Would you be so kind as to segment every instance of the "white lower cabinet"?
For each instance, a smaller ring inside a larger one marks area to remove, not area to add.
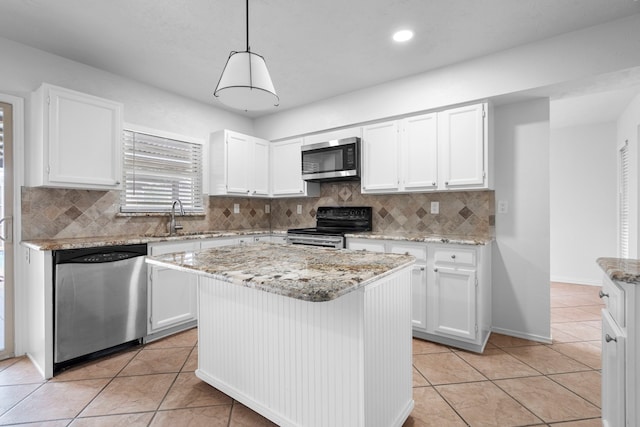
[[[637,283],[615,282],[605,275],[601,296],[606,305],[602,312],[602,423],[604,427],[624,427],[637,426],[640,421],[640,359],[639,355],[640,337],[638,310],[640,310],[640,294]]]
[[[427,333],[424,337],[443,344],[456,346],[471,351],[482,352],[489,338],[491,327],[491,298],[490,245],[476,245],[434,244],[429,247],[427,288]]]
[[[476,292],[476,286],[477,282],[475,269],[459,269],[448,267],[436,267],[434,273],[431,287],[430,304],[428,308],[431,315],[428,321],[428,332],[448,337],[475,340],[477,331],[476,308],[477,303]]]
[[[148,310],[149,320],[146,341],[151,341],[192,327],[197,325],[197,296],[198,276],[170,269],[148,265]],[[150,243],[147,250],[151,256],[177,252],[196,251],[203,249],[239,244],[246,244],[269,239],[270,235],[260,236],[223,237],[200,240],[192,240],[177,242],[170,242]]]
[[[603,344],[602,359],[602,416],[603,426],[608,427],[625,426],[625,339],[624,334],[607,310],[603,308],[602,329]]]
[[[412,314],[413,336],[424,339],[476,352],[482,352],[489,338],[491,326],[491,300],[490,245],[470,245],[419,243],[359,238],[347,238],[347,249],[408,254],[417,258],[411,274],[412,299]]]
[[[411,315],[413,330],[419,330],[426,331],[427,325],[427,276],[426,272],[427,248],[426,244],[418,244],[390,242],[387,245],[387,252],[399,254],[408,254],[414,256],[416,260],[411,273],[412,305]]]
[[[148,265],[148,287],[149,311],[148,335],[173,327],[197,321],[197,276],[166,268]],[[149,244],[148,248],[149,254],[153,256],[176,252],[194,251],[200,249],[200,243],[192,241],[186,242],[168,242]]]

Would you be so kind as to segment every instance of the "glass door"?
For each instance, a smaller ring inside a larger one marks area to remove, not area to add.
[[[12,164],[13,152],[12,148],[13,142],[13,114],[12,105],[0,102],[0,359],[13,356],[14,351],[13,322],[13,249],[12,228],[13,206],[13,173]]]

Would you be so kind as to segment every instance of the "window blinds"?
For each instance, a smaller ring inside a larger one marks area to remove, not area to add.
[[[202,181],[202,145],[194,143],[176,140],[133,131],[125,130],[123,134],[123,175],[124,188],[121,194],[121,212],[167,212],[171,210],[172,202],[177,199],[181,201],[185,210],[189,212],[203,212]]]
[[[628,258],[629,254],[629,163],[628,144],[625,144],[619,151],[619,160],[620,164],[619,171],[620,176],[619,177],[619,256],[622,258]]]

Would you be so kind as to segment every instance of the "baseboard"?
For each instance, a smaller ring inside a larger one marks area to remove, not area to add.
[[[542,343],[547,344],[551,344],[552,340],[551,336],[545,337],[547,336],[542,336],[538,335],[525,333],[497,327],[492,327],[491,331],[500,334],[528,340]]]
[[[556,282],[574,284],[582,285],[597,286],[602,286],[602,280],[593,280],[581,278],[562,276],[551,276],[550,279],[551,282]]]

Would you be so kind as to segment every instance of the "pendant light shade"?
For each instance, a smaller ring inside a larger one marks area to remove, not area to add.
[[[264,110],[278,105],[279,99],[276,93],[263,57],[250,51],[231,52],[214,94],[222,103],[231,107],[247,111]]]
[[[246,26],[247,50],[239,52],[235,51],[231,52],[217,86],[213,94],[223,103],[233,108],[249,111],[263,110],[278,106],[279,100],[263,57],[250,51],[249,44],[249,21],[248,0],[246,0]]]

